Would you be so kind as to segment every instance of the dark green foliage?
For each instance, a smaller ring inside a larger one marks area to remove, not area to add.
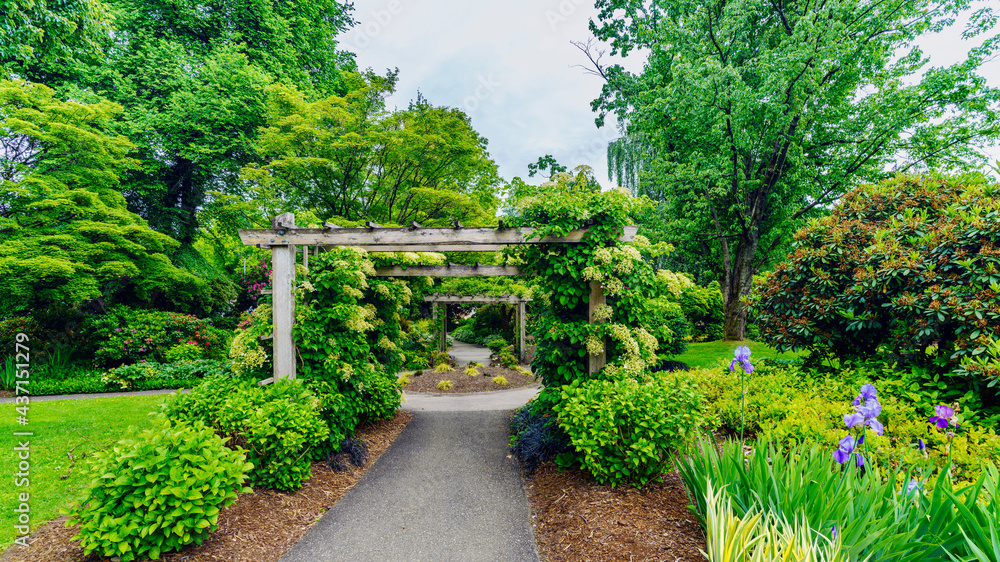
[[[694,272],[707,265],[721,285],[725,307],[725,340],[741,340],[753,275],[779,260],[800,220],[816,216],[859,182],[884,178],[886,169],[967,169],[986,160],[977,147],[990,144],[1000,132],[997,117],[1000,89],[990,84],[981,70],[1000,48],[995,36],[996,9],[985,6],[972,8],[968,0],[918,0],[791,2],[747,0],[598,0],[591,28],[597,40],[611,45],[611,53],[639,57],[634,74],[618,63],[599,69],[606,81],[594,105],[600,126],[611,113],[624,125],[623,139],[609,148],[609,169],[637,192],[660,202],[658,239],[674,241]],[[968,54],[944,67],[930,67],[920,36],[942,30],[961,18],[957,14],[973,16],[963,36],[970,41]]]
[[[92,478],[83,503],[70,509],[67,525],[79,525],[79,532],[73,539],[80,540],[86,554],[94,553],[102,557],[119,557],[123,560],[158,559],[161,554],[175,551],[189,544],[201,544],[216,527],[220,510],[233,503],[239,493],[253,491],[243,487],[247,472],[254,466],[247,463],[243,452],[229,449],[220,438],[202,424],[172,423],[162,420],[158,426],[96,453],[90,459],[88,471]]]
[[[369,456],[367,443],[363,439],[345,438],[340,444],[337,452],[329,455],[327,459],[328,466],[333,470],[339,472],[348,470],[348,463],[356,467],[362,467],[367,461]]]
[[[797,232],[792,255],[769,275],[755,308],[763,337],[779,350],[808,349],[839,358],[866,358],[885,351],[905,363],[949,369],[970,379],[966,384],[997,380],[1000,372],[1000,187],[980,176],[902,176],[874,185],[863,186],[846,195],[828,218],[817,220]]]
[[[555,418],[536,411],[533,407],[533,403],[530,403],[515,411],[510,425],[512,453],[517,457],[528,476],[533,473],[542,463],[554,460],[557,456],[567,451],[570,444],[569,438],[556,422]]]
[[[327,445],[330,432],[321,415],[322,401],[300,381],[280,380],[272,384],[261,387],[252,382],[214,376],[187,393],[171,395],[164,405],[164,411],[171,420],[199,421],[230,438],[230,446],[246,448],[247,460],[254,464],[249,478],[252,484],[285,491],[296,490],[310,475],[311,450]]]
[[[118,367],[107,372],[102,378],[105,383],[116,390],[145,390],[155,388],[179,388],[173,384],[178,383],[185,387],[197,386],[204,378],[232,376],[229,363],[224,361],[203,359],[199,360],[170,363],[142,362]]]
[[[657,479],[671,462],[674,454],[694,433],[701,421],[700,410],[701,396],[691,382],[681,378],[662,375],[637,381],[633,379],[609,381],[604,380],[576,381],[562,389],[562,401],[557,407],[559,425],[567,434],[583,468],[592,474],[598,483],[607,483],[613,486],[627,482],[641,489],[649,481]]]

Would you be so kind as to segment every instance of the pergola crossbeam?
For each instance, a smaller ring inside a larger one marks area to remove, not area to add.
[[[480,277],[513,276],[521,275],[520,270],[515,266],[477,264],[473,265],[450,264],[446,265],[421,265],[376,267],[376,276],[392,276],[396,277],[417,276],[444,277]]]
[[[266,229],[239,229],[239,235],[244,245],[275,246],[308,245],[362,247],[366,249],[377,247],[397,247],[414,246],[444,248],[436,251],[472,251],[464,248],[471,245],[501,246],[515,244],[572,243],[582,242],[588,232],[587,228],[572,230],[562,237],[552,236],[541,238],[534,236],[535,228],[521,228],[499,229],[490,227],[428,228],[421,227],[385,228],[376,226],[368,228],[323,228],[319,229],[290,227]],[[632,241],[637,231],[637,226],[626,226],[620,241]],[[385,251],[415,251],[411,250],[380,250]]]

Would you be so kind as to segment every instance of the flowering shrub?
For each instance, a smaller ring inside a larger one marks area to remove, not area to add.
[[[271,279],[270,259],[263,258],[254,263],[248,263],[245,273],[239,270],[234,280],[237,289],[236,300],[233,309],[240,314],[246,312],[260,304],[262,290],[270,287]]]
[[[213,327],[210,322],[189,315],[159,311],[145,311],[120,306],[111,308],[106,315],[93,319],[88,328],[97,344],[94,354],[96,367],[115,367],[125,364],[135,363],[141,360],[164,361],[167,350],[176,345],[189,343],[201,349],[204,357],[219,358],[225,351],[228,335],[226,331]]]
[[[259,337],[272,333],[272,309],[270,305],[261,305],[250,314],[244,316],[239,324],[229,349],[229,357],[232,361],[232,368],[234,373],[239,376],[253,376],[259,379],[266,378],[266,373],[270,370],[272,358],[269,348],[264,348]]]
[[[522,215],[512,220],[517,226],[535,226],[537,236],[561,236],[573,229],[588,228],[588,236],[579,244],[539,244],[518,250],[517,260],[523,262],[520,269],[537,278],[539,288],[536,295],[548,303],[549,309],[541,314],[534,331],[537,347],[531,368],[545,385],[538,400],[545,407],[552,407],[561,400],[561,387],[574,381],[597,379],[612,380],[641,377],[658,358],[659,343],[652,333],[658,328],[657,319],[650,307],[650,299],[654,294],[654,275],[648,263],[642,259],[641,251],[649,246],[648,241],[638,235],[635,243],[620,243],[615,240],[632,220],[630,214],[643,203],[622,190],[601,193],[585,192],[568,193],[563,197],[540,199],[522,210]],[[591,281],[604,287],[607,302],[593,325],[589,323],[588,308]],[[606,352],[607,364],[598,374],[588,375],[588,354]]]
[[[400,325],[405,308],[410,303],[411,291],[405,283],[396,280],[371,279],[375,267],[365,251],[352,248],[338,248],[322,253],[310,260],[310,269],[299,271],[296,295],[296,322],[294,335],[301,362],[301,376],[323,396],[329,396],[331,406],[323,408],[323,414],[332,431],[345,430],[349,435],[360,421],[391,417],[399,406],[401,393],[394,374],[406,363],[406,355],[397,344],[402,338]]]
[[[893,178],[876,185],[861,186],[845,196],[829,216],[812,222],[795,234],[794,253],[770,273],[754,307],[765,339],[781,350],[812,349],[842,358],[869,357],[884,347],[911,364],[936,365],[971,378],[965,385],[974,386],[977,380],[995,381],[1000,375],[1000,234],[1000,186],[976,175],[952,177],[930,176]]]

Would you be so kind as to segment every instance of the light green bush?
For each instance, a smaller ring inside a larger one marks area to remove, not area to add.
[[[254,465],[250,477],[252,484],[285,491],[296,490],[310,475],[310,450],[325,446],[330,436],[330,428],[319,415],[323,403],[299,381],[280,380],[263,388],[252,383],[215,378],[187,393],[172,395],[163,406],[169,418],[186,421],[200,421],[231,438],[230,445],[246,448],[247,458]]]
[[[658,477],[670,462],[673,454],[694,432],[702,420],[699,413],[701,398],[694,385],[686,379],[670,376],[648,377],[641,381],[629,379],[611,381],[594,380],[583,383],[575,382],[563,388],[561,406],[558,411],[558,423],[568,436],[580,459],[582,467],[593,475],[598,482],[616,485],[627,482],[639,488]]]
[[[203,424],[170,423],[161,418],[159,426],[142,432],[132,439],[122,440],[110,449],[97,452],[90,460],[88,471],[92,477],[83,502],[67,511],[69,518],[66,526],[79,525],[79,531],[73,538],[80,541],[86,554],[96,553],[102,557],[118,556],[124,561],[149,558],[158,559],[161,554],[177,550],[188,544],[200,544],[216,527],[220,510],[234,502],[239,492],[251,492],[243,484],[252,465],[246,462],[244,453],[226,448],[223,440]]]

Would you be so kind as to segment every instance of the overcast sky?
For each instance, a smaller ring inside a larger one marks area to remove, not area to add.
[[[400,69],[397,91],[388,104],[404,109],[420,90],[432,105],[458,107],[469,115],[476,130],[489,140],[489,149],[505,180],[517,175],[527,180],[527,165],[550,153],[564,166],[588,165],[593,166],[602,185],[608,186],[605,154],[608,141],[619,136],[612,125],[597,129],[589,103],[599,95],[602,81],[577,66],[587,62],[585,56],[569,42],[589,39],[588,20],[596,15],[592,0],[355,0],[355,19],[360,22],[342,38],[342,47],[356,53],[359,66],[382,72],[388,68]],[[970,46],[961,41],[959,29],[928,39],[920,44],[935,66],[947,65],[962,59]],[[994,60],[981,70],[993,86],[1000,86],[1000,60]],[[631,55],[624,63],[628,69],[641,70],[643,57]],[[1000,160],[1000,148],[990,148],[991,160]]]

